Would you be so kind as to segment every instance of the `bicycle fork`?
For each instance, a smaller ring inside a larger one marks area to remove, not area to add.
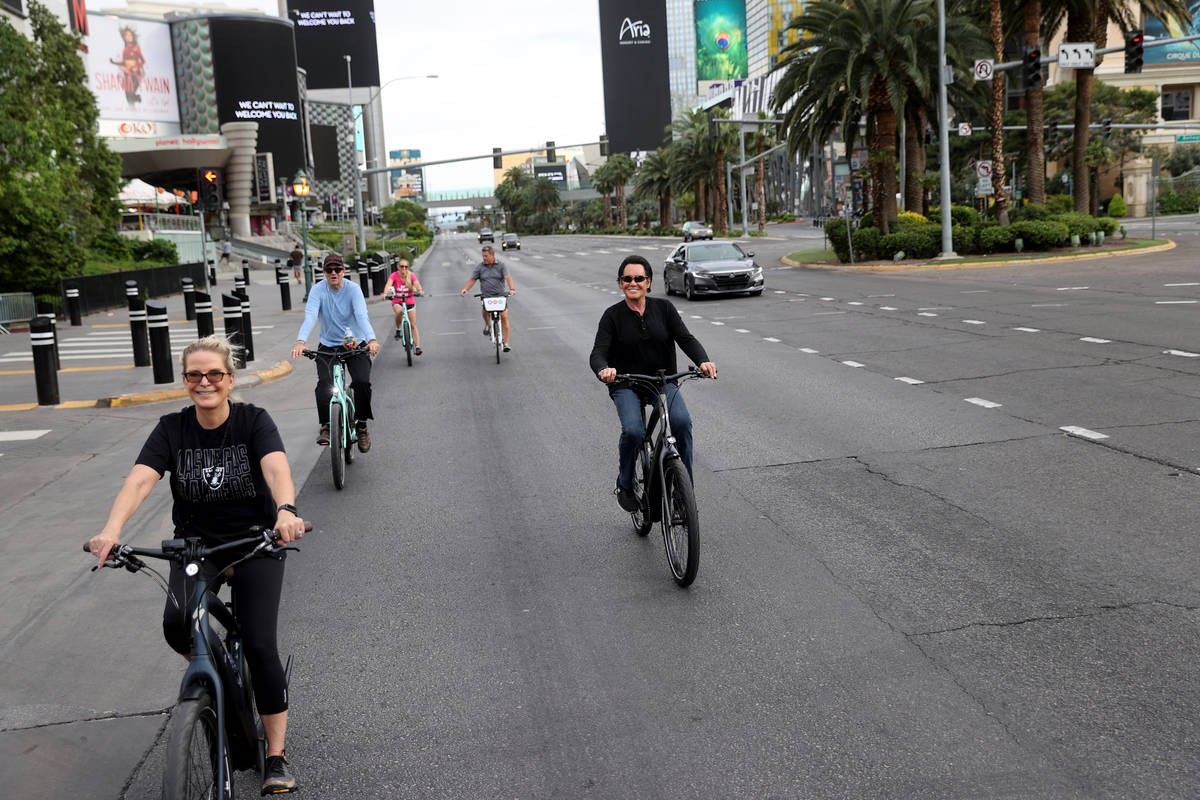
[[[209,638],[210,628],[206,618],[210,611],[207,595],[207,581],[199,580],[195,588],[191,626],[193,644],[189,664],[182,679],[179,695],[180,700],[195,699],[206,683],[213,693],[217,716],[216,727],[217,761],[216,786],[222,798],[232,795],[232,776],[229,769],[228,744],[226,733],[226,712],[223,681],[215,663],[214,651]],[[226,610],[222,604],[222,611]]]

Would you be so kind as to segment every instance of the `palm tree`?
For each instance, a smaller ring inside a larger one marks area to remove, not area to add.
[[[618,216],[617,226],[621,228],[627,228],[627,212],[625,198],[625,190],[627,182],[637,172],[637,165],[629,156],[622,153],[610,155],[605,165],[609,172],[614,183]]]
[[[522,169],[520,165],[509,168],[504,174],[504,181],[511,181],[516,189],[522,189],[530,180],[530,175]]]
[[[990,127],[991,131],[992,163],[992,180],[998,220],[1001,225],[1009,225],[1005,182],[1005,169],[1003,145],[1003,125],[1005,94],[1005,74],[994,72],[992,82]],[[1004,33],[1001,0],[989,0],[989,28],[995,63],[1004,61]]]
[[[611,227],[611,208],[609,197],[614,191],[616,182],[608,161],[592,171],[591,178],[593,186],[601,196],[602,210],[602,226],[606,229]]]
[[[506,228],[512,230],[518,226],[514,217],[514,211],[520,200],[520,191],[512,180],[506,176],[505,180],[495,189],[494,195],[504,210],[506,221]]]
[[[643,160],[636,173],[633,196],[635,200],[654,200],[658,202],[660,226],[670,225],[671,205],[671,145],[648,154]]]
[[[684,111],[671,125],[676,137],[671,147],[672,192],[677,196],[690,191],[694,193],[696,204],[694,216],[712,223],[717,233],[727,230],[724,155],[725,149],[733,144],[735,134],[728,125],[719,125],[716,138],[710,136],[707,113],[700,111]],[[711,111],[718,118],[726,118],[724,110]]]
[[[765,161],[762,156],[765,150],[776,145],[776,137],[773,125],[760,125],[754,135],[758,158],[755,164],[755,191],[758,205],[757,214],[757,226],[760,233],[764,232],[765,226],[766,201],[765,194]],[[758,115],[760,119],[768,119],[766,113],[760,111]]]

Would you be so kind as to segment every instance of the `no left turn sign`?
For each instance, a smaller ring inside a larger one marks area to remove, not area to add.
[[[977,163],[975,169],[979,178],[986,178],[990,179],[993,173],[992,166],[992,161],[988,160],[982,160]]]
[[[970,124],[971,123],[963,122],[958,124],[958,134],[961,136],[970,136],[972,133],[972,128]]]
[[[994,73],[994,60],[990,59],[979,59],[974,62],[974,76],[976,81],[989,81],[993,79]]]

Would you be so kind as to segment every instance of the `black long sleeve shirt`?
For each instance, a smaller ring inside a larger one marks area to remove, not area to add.
[[[640,315],[629,307],[624,300],[606,309],[600,320],[589,362],[594,374],[607,367],[615,368],[620,373],[655,374],[659,369],[671,374],[677,371],[675,344],[697,365],[709,360],[705,349],[687,328],[674,305],[665,299],[647,297],[644,314]]]

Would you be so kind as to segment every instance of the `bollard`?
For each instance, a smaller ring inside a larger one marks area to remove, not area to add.
[[[195,296],[195,302],[197,329],[198,338],[204,338],[213,335],[214,331],[211,296],[207,293],[197,292]]]
[[[185,277],[181,279],[185,310],[185,320],[192,321],[196,319],[195,298],[195,288],[193,278]]]
[[[171,362],[171,353],[168,314],[166,303],[159,301],[147,301],[145,305],[147,315],[154,382],[156,384],[173,383],[173,368]]]
[[[249,271],[249,265],[247,259],[242,259],[242,274],[243,280],[245,285],[248,286],[250,282]]]
[[[66,289],[67,307],[71,326],[76,327],[81,325],[81,303],[79,289],[73,284]]]
[[[56,317],[51,303],[40,299],[35,301],[36,313],[38,317],[44,318],[49,320],[51,326],[51,330],[54,335],[54,346],[55,370],[62,370],[61,361],[58,343]]]
[[[383,293],[383,286],[386,281],[385,266],[382,264],[371,264],[372,278],[372,286],[373,294],[378,295]]]
[[[277,265],[275,270],[276,280],[280,290],[281,304],[282,311],[288,311],[292,309],[290,289],[290,278],[288,270]]]
[[[210,286],[215,286],[217,283],[217,277],[216,268],[212,260],[210,258],[208,261],[208,266]]]
[[[241,332],[241,299],[229,294],[222,294],[222,301],[225,333],[226,337],[235,349],[235,368],[245,368],[246,363],[242,349],[243,343]]]
[[[151,365],[146,325],[146,314],[144,301],[141,299],[137,282],[133,280],[126,280],[126,293],[129,306],[129,320],[134,360],[134,366],[141,367]]]
[[[30,321],[30,335],[34,366],[36,388],[38,405],[56,405],[60,403],[58,382],[54,359],[55,335],[54,330],[47,319],[39,316]]]
[[[366,265],[361,261],[356,261],[356,269],[364,298],[370,298],[370,293],[369,274]]]
[[[240,276],[235,276],[234,281],[234,285],[235,291],[240,290],[245,290],[247,283],[244,277]]]
[[[233,294],[239,298],[241,303],[241,329],[244,353],[244,360],[249,361],[255,360],[252,327],[250,303],[248,294],[245,289],[235,289]]]

